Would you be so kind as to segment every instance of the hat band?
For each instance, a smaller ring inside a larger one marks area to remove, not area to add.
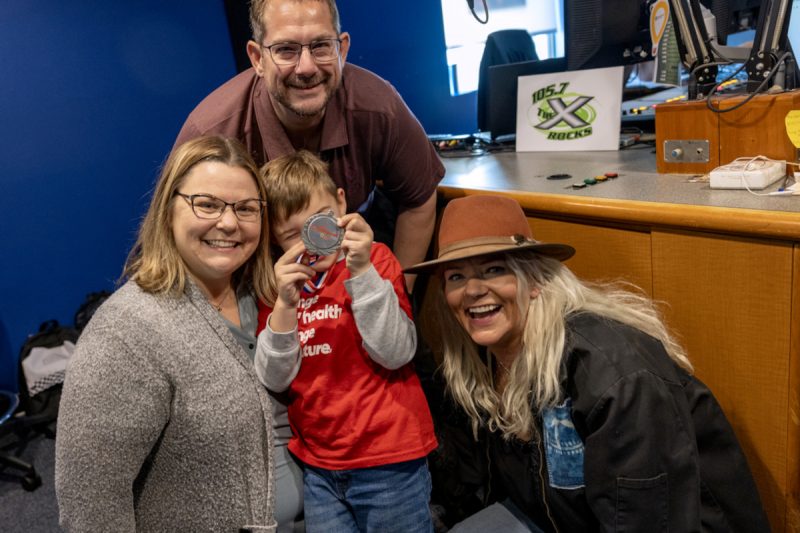
[[[496,250],[504,250],[511,246],[521,246],[527,244],[535,244],[537,241],[528,238],[520,234],[516,234],[512,236],[502,237],[494,236],[473,238],[459,241],[449,244],[441,249],[438,256],[439,261],[458,258],[464,255],[462,251],[467,250],[469,255],[479,255],[485,253],[490,253]],[[483,251],[477,250],[479,248],[485,249]]]

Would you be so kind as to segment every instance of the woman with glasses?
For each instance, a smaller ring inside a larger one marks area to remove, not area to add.
[[[103,304],[84,331],[67,372],[60,409],[56,450],[56,488],[62,526],[69,531],[198,531],[275,530],[273,507],[272,417],[270,400],[252,369],[258,298],[270,299],[273,292],[264,188],[253,160],[238,141],[216,137],[200,137],[175,148],[164,167],[122,275],[128,280]]]

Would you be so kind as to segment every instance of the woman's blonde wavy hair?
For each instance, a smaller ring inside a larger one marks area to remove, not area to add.
[[[208,135],[191,140],[173,149],[160,174],[147,212],[142,220],[136,241],[129,254],[121,278],[135,281],[145,292],[178,295],[184,292],[187,276],[187,268],[177,249],[172,230],[172,208],[176,192],[195,165],[202,162],[217,162],[244,169],[254,178],[260,199],[267,200],[266,191],[257,166],[243,145],[234,139]],[[271,303],[276,293],[272,261],[269,252],[269,226],[267,212],[262,215],[260,240],[255,251],[248,261],[233,274],[233,283],[236,288],[243,282],[251,283],[257,297]]]
[[[526,316],[522,352],[511,366],[507,385],[500,395],[494,390],[490,361],[481,361],[481,351],[458,322],[447,304],[443,292],[438,290],[434,305],[440,319],[441,337],[444,360],[442,370],[450,393],[470,417],[474,434],[484,424],[492,431],[499,431],[508,439],[514,437],[525,439],[535,434],[534,413],[563,402],[560,380],[566,337],[566,319],[580,313],[591,313],[626,324],[640,330],[661,341],[670,357],[680,366],[690,372],[692,368],[684,350],[667,330],[653,301],[642,295],[636,286],[621,282],[598,284],[581,281],[559,261],[528,252],[504,255],[507,265],[517,278],[517,299],[522,317]],[[530,290],[535,287],[541,288],[538,297],[530,298]]]

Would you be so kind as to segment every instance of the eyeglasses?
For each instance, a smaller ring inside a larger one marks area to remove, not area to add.
[[[227,207],[230,206],[237,219],[244,222],[250,222],[257,221],[261,216],[266,202],[262,200],[253,198],[232,203],[226,202],[214,196],[206,194],[202,194],[188,195],[175,191],[175,195],[180,196],[186,200],[190,205],[194,214],[201,219],[217,219],[221,217]]]
[[[292,42],[287,42],[277,43],[270,45],[262,45],[262,47],[268,50],[273,61],[278,66],[294,66],[299,62],[303,49],[307,47],[314,61],[318,63],[328,63],[332,62],[338,58],[339,50],[341,39],[335,38],[317,40],[304,44]]]

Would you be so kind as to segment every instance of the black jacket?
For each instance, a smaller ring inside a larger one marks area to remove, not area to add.
[[[475,443],[465,416],[450,406],[439,411],[440,456],[432,464],[435,483],[443,478],[457,487],[443,490],[463,497],[458,501],[446,502],[456,513],[473,512],[477,506],[509,498],[545,531],[640,531],[655,532],[730,531],[765,532],[769,526],[745,458],[722,410],[705,384],[680,369],[668,356],[660,342],[638,330],[585,313],[569,319],[563,384],[566,400],[560,408],[536,414],[539,432],[530,442],[507,442],[499,435],[482,431]],[[434,487],[434,496],[451,497]],[[449,466],[449,472],[435,470],[443,465]]]

